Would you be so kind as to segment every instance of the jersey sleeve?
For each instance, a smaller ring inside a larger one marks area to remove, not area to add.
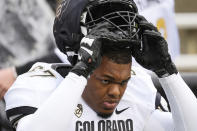
[[[172,116],[174,123],[175,131],[196,131],[197,129],[197,123],[196,125],[197,119],[197,111],[196,113],[197,107],[197,100],[195,96],[191,90],[184,81],[181,77],[180,74],[174,74],[164,78],[160,78],[159,80],[164,90],[169,101],[170,106],[171,108]]]
[[[11,122],[12,125],[15,126],[14,124],[21,118],[27,115],[34,113],[50,95],[55,89],[58,85],[63,79],[56,71],[51,68],[50,69],[50,64],[42,63],[36,63],[28,72],[22,75],[20,75],[12,86],[8,91],[5,96],[6,106],[6,112],[8,117]]]
[[[174,129],[174,125],[171,113],[169,112],[164,112],[159,110],[155,110],[149,118],[145,126],[143,131],[175,131]]]
[[[196,120],[197,122],[197,115],[196,111],[197,107],[197,100],[195,96],[190,89],[183,80],[180,75],[181,74],[174,74],[172,75],[164,78],[160,78],[159,80],[166,94],[170,104],[171,109],[171,113],[169,112],[162,112],[158,110],[156,110],[152,113],[147,122],[144,131],[150,131],[154,130],[165,131],[196,131],[197,129]]]

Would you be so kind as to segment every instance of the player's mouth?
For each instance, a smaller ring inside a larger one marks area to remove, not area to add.
[[[108,110],[112,110],[115,109],[116,105],[117,107],[118,101],[104,101],[103,104],[104,108]]]

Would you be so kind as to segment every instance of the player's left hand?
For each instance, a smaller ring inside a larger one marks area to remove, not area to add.
[[[137,17],[139,25],[141,38],[142,43],[134,46],[133,51],[133,55],[137,62],[145,68],[150,70],[154,72],[159,76],[157,77],[163,77],[168,76],[172,74],[177,73],[177,70],[173,62],[172,62],[170,54],[168,52],[168,45],[166,41],[161,35],[161,34],[154,25],[150,23],[142,16],[138,15]]]

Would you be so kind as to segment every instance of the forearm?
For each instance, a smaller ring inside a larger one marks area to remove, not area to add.
[[[56,131],[54,130],[61,131],[65,131],[66,128],[72,117],[75,107],[76,109],[77,103],[85,87],[86,83],[87,80],[83,77],[82,76],[80,77],[76,75],[73,73],[69,73],[69,74],[60,84],[54,92],[40,108],[33,114],[25,117],[20,120],[18,124],[17,131]]]
[[[197,100],[194,94],[193,93],[183,80],[179,74],[175,75],[175,74],[172,75],[164,78],[160,78],[159,80],[166,94],[169,101],[172,113],[173,120],[175,125],[175,131],[197,131],[197,123],[196,125],[197,119],[197,111],[196,113],[197,107]]]

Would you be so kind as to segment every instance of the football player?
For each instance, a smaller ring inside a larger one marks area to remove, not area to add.
[[[179,43],[179,39],[177,30],[174,19],[174,1],[172,0],[151,0],[153,1],[145,0],[134,0],[139,10],[139,14],[141,14],[152,23],[157,27],[167,41],[168,43],[169,51],[173,61],[180,54]],[[9,88],[13,83],[18,75],[20,75],[28,71],[31,67],[31,66],[37,62],[56,63],[62,63],[62,62],[67,64],[69,63],[67,60],[67,56],[61,52],[60,52],[58,48],[46,55],[41,58],[30,61],[25,64],[0,70],[0,99],[1,99]],[[132,64],[136,66],[140,65],[136,63],[134,59],[133,60]]]
[[[196,131],[197,127],[196,123],[197,119],[197,103],[196,98],[192,92],[182,79],[176,69],[168,52],[167,43],[155,27],[151,24],[143,17],[139,15],[136,7],[134,1],[120,0],[98,0],[94,1],[80,0],[72,0],[68,1],[63,1],[59,8],[54,25],[54,33],[57,44],[61,51],[67,54],[71,60],[73,66],[53,64],[38,63],[33,66],[30,71],[18,77],[15,83],[8,91],[5,96],[7,114],[14,128],[18,131],[66,131],[64,130],[73,131],[105,131],[109,130],[118,131],[170,131]],[[144,67],[156,73],[170,103],[171,112],[163,112],[155,108],[156,91],[149,75],[135,67],[131,66],[131,55],[135,57],[136,61]]]

